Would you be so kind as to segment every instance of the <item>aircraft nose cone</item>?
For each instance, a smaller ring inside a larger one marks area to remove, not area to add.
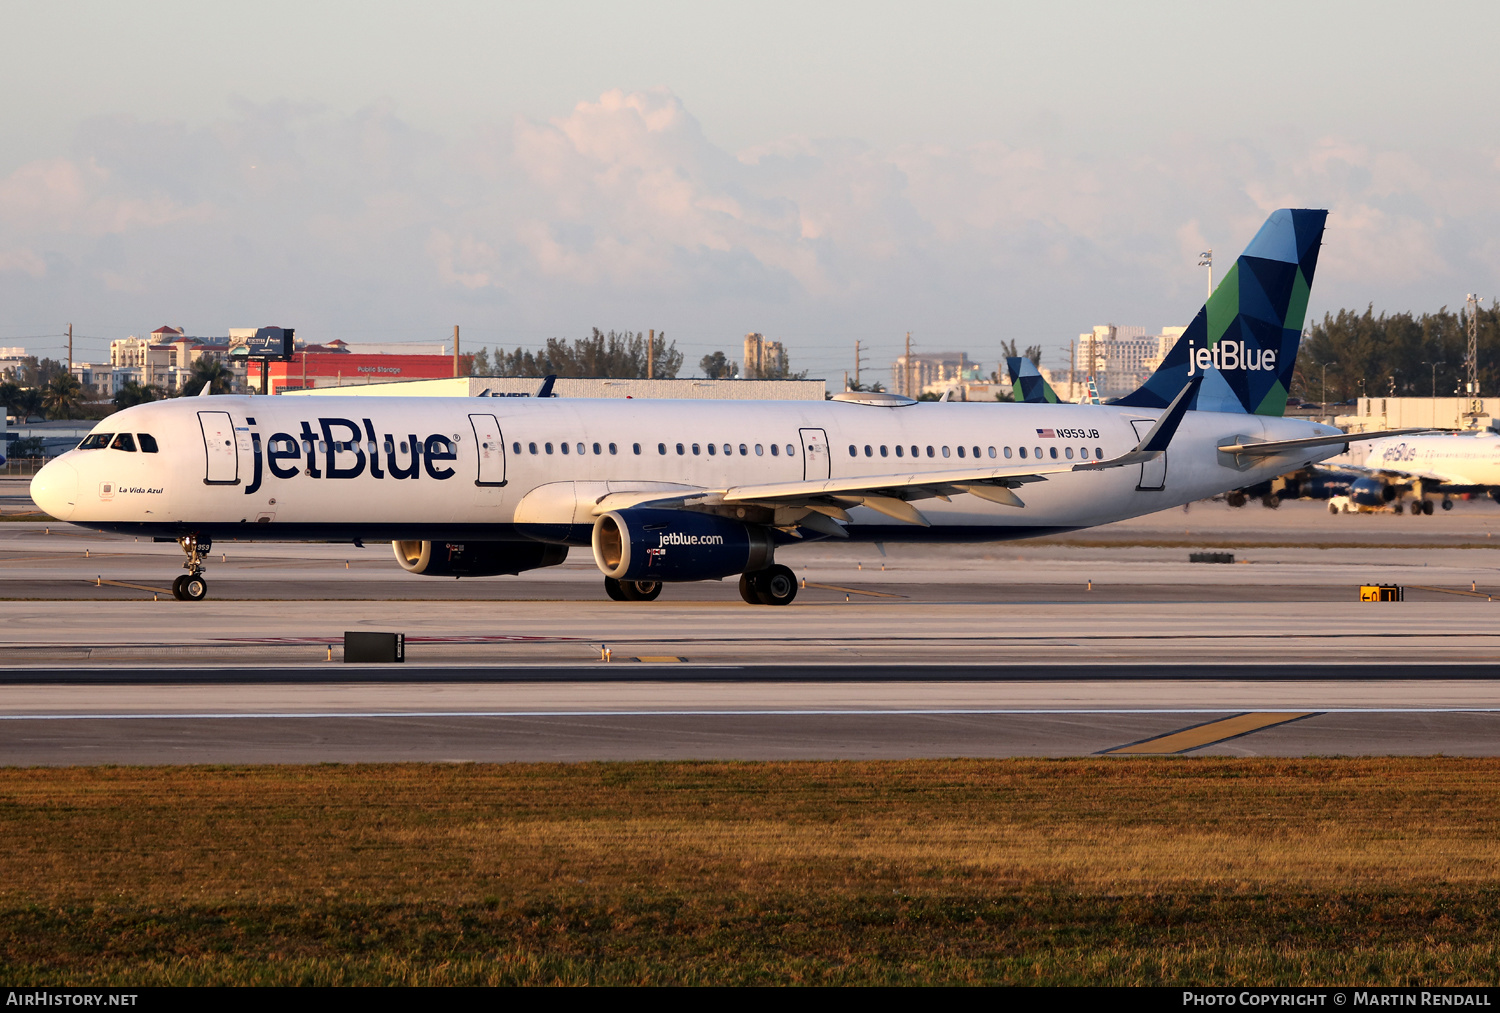
[[[69,463],[58,460],[47,464],[35,475],[30,485],[30,495],[35,504],[50,516],[59,520],[68,520],[75,510],[79,480],[77,470]]]

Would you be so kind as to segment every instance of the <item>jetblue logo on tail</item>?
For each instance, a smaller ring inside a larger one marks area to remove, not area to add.
[[[1190,380],[1202,379],[1188,407],[1195,410],[1281,416],[1287,400],[1327,213],[1321,210],[1287,209],[1274,211],[1143,387],[1114,402],[1123,406],[1165,408]]]
[[[1223,340],[1211,348],[1190,346],[1188,377],[1213,369],[1223,371],[1244,370],[1277,372],[1277,353],[1275,349],[1261,349],[1243,341]]]

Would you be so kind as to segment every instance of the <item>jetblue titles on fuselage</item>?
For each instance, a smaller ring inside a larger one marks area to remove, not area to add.
[[[457,472],[446,464],[457,460],[457,450],[451,439],[441,434],[432,434],[421,440],[415,432],[400,436],[388,433],[378,436],[372,419],[364,418],[359,422],[344,418],[319,417],[315,423],[300,420],[300,433],[295,436],[283,431],[270,434],[263,454],[260,434],[252,428],[256,420],[252,416],[246,428],[252,445],[252,479],[245,489],[246,496],[258,492],[263,484],[263,470],[278,479],[308,478],[341,480],[354,479],[368,473],[374,479],[417,480],[423,472],[433,480],[452,479]]]

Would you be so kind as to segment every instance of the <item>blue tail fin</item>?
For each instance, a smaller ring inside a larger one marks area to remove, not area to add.
[[[1196,410],[1280,416],[1284,413],[1327,214],[1325,210],[1283,209],[1273,212],[1155,372],[1139,389],[1115,402],[1125,406],[1163,408],[1195,377],[1204,377],[1190,407]]]
[[[1013,400],[1029,403],[1059,403],[1059,398],[1047,382],[1041,375],[1036,365],[1027,357],[1007,357],[1006,362],[1013,388]]]

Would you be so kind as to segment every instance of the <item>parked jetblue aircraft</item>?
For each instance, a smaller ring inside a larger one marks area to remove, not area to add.
[[[1160,510],[1272,477],[1343,451],[1351,438],[1330,426],[1282,418],[1326,214],[1315,209],[1274,212],[1152,377],[1140,389],[1113,405],[925,403],[887,394],[844,393],[827,402],[788,402],[362,397],[194,397],[139,405],[109,416],[75,449],[47,465],[31,484],[35,501],[53,517],[105,531],[178,539],[188,557],[173,593],[195,601],[208,593],[203,566],[212,539],[319,540],[389,539],[404,570],[434,576],[490,576],[559,564],[570,547],[590,546],[611,598],[650,600],[669,582],[740,577],[740,594],[749,603],[788,604],[797,593],[792,571],[773,560],[779,547],[814,540],[985,542],[1073,530]]]
[[[1486,493],[1497,499],[1500,492],[1500,433],[1487,429],[1468,432],[1436,432],[1378,439],[1370,444],[1360,465],[1337,465],[1341,469],[1359,474],[1348,495],[1354,503],[1372,508],[1390,504],[1395,512],[1403,512],[1405,495],[1416,497],[1411,506],[1413,515],[1431,515],[1434,511],[1432,495],[1439,493],[1443,510],[1451,509],[1451,495]]]

